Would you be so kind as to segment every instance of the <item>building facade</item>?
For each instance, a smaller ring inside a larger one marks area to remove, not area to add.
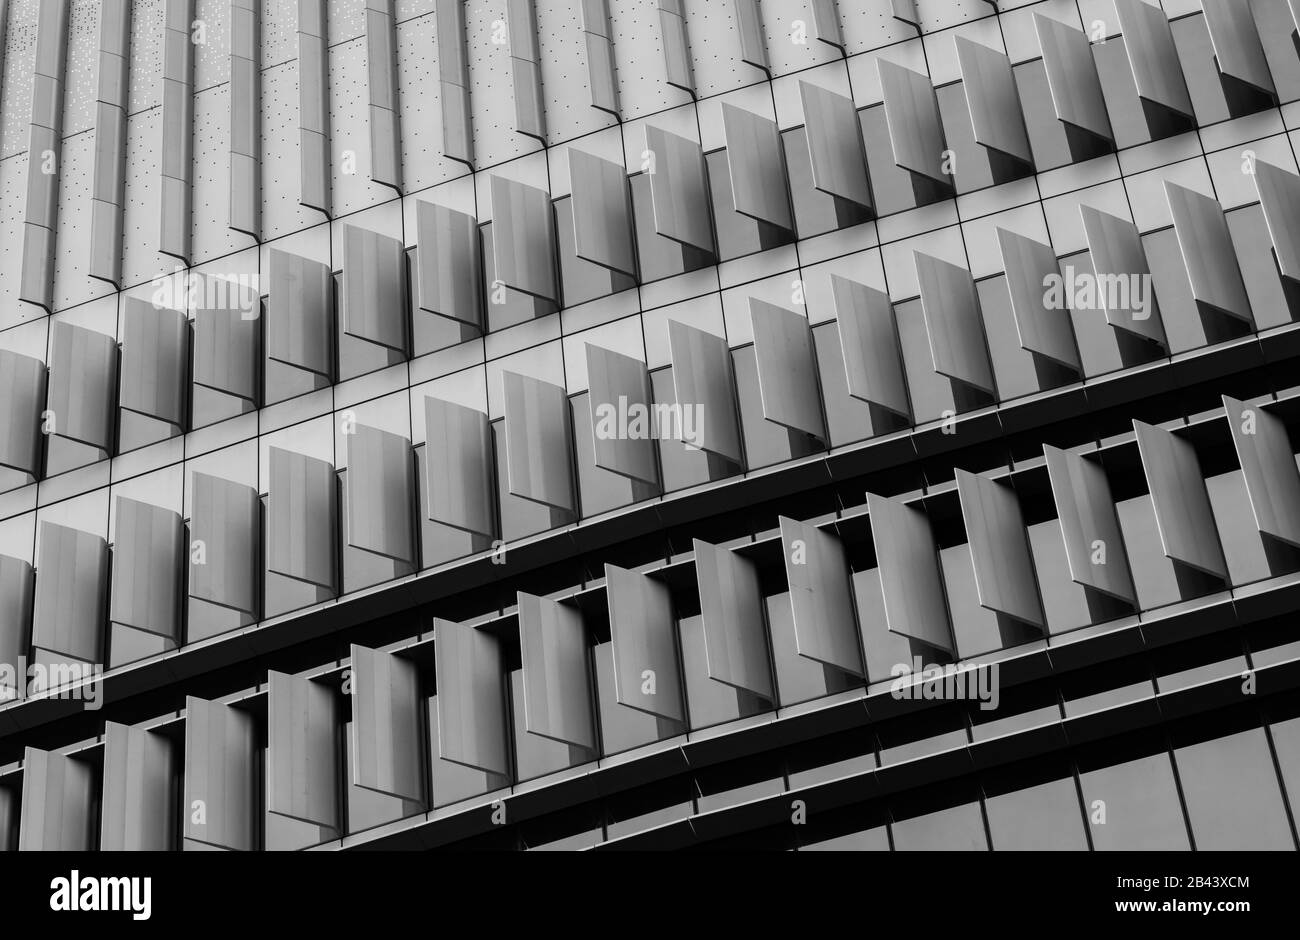
[[[1300,474],[1291,426],[1300,424],[1300,3],[1290,0],[0,0],[0,846],[11,849],[597,848],[941,849],[1296,848],[1300,786]]]

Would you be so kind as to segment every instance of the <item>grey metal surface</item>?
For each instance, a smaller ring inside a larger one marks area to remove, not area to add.
[[[1222,399],[1256,526],[1259,531],[1288,544],[1300,547],[1300,475],[1286,425],[1281,418],[1261,408],[1248,406],[1243,402],[1225,395]]]
[[[329,86],[329,69],[326,0],[299,0],[297,30],[299,104],[300,204],[329,214],[332,206],[331,142]],[[460,7],[460,0],[454,0],[455,6]]]
[[[494,513],[495,498],[492,438],[488,416],[479,410],[426,395],[424,405],[426,427],[425,468],[428,519],[489,538],[495,534]]]
[[[654,404],[651,393],[648,369],[643,361],[590,343],[585,344],[595,465],[634,480],[658,485],[657,453],[658,445],[653,424]]]
[[[812,525],[781,516],[779,520],[785,571],[787,577],[797,651],[799,655],[855,676],[865,676],[856,621],[848,560],[839,538]]]
[[[261,505],[255,488],[200,472],[191,472],[191,493],[189,595],[193,597],[254,616],[258,609],[260,574]]]
[[[785,165],[780,135],[775,121],[726,102],[721,102],[721,111],[731,186],[733,208],[741,214],[791,232],[794,224],[787,191]]]
[[[571,512],[575,509],[574,480],[571,460],[572,434],[568,400],[563,387],[514,372],[504,371],[502,377],[504,400],[508,490],[512,494],[558,509]]]
[[[1085,33],[1054,18],[1034,12],[1033,21],[1042,52],[1042,58],[1057,119],[1107,140],[1113,141],[1113,134],[1100,79],[1090,43]]]
[[[95,813],[94,767],[91,763],[62,754],[42,750],[27,746],[23,755],[23,781],[18,846],[18,851],[88,851],[95,847],[93,833]]]
[[[735,26],[740,42],[742,61],[760,68],[766,72],[770,71],[763,17],[759,0],[732,0],[732,12]]]
[[[1081,370],[1081,362],[1067,308],[1050,309],[1044,300],[1048,278],[1061,276],[1058,260],[1052,247],[1005,228],[998,227],[997,232],[999,247],[1005,271],[1008,291],[1021,347],[1076,370]]]
[[[693,544],[708,673],[712,679],[772,701],[775,695],[763,610],[763,595],[757,567],[753,561],[731,550],[694,539]]]
[[[1012,488],[985,476],[956,468],[956,480],[980,605],[1042,629],[1046,626],[1025,524],[1018,496]]]
[[[234,706],[186,696],[183,802],[183,835],[187,839],[230,850],[252,850],[258,848],[259,808],[262,783],[257,756],[257,727],[252,713]]]
[[[1300,282],[1300,175],[1259,159],[1254,162],[1254,180],[1273,245],[1275,259],[1282,274],[1294,282]]]
[[[1224,212],[1218,200],[1165,179],[1164,186],[1178,242],[1191,283],[1193,296],[1198,302],[1250,324],[1252,320],[1251,307],[1237,261],[1232,238]]]
[[[1221,72],[1268,94],[1275,94],[1276,90],[1260,38],[1256,21],[1249,0],[1202,0],[1205,23],[1214,49],[1215,59]]]
[[[45,521],[41,523],[32,632],[32,646],[89,663],[101,662],[103,629],[108,597],[108,546],[104,539],[91,533]]]
[[[414,471],[409,441],[405,437],[358,423],[347,437],[347,537],[350,546],[402,562],[415,563],[413,524]]]
[[[100,23],[95,134],[94,180],[92,193],[90,243],[88,275],[120,286],[121,278],[125,197],[128,88],[132,3],[128,0],[102,0],[100,7]]]
[[[699,410],[699,445],[701,449],[737,463],[742,461],[740,430],[736,409],[731,355],[725,339],[671,318],[668,325],[676,404],[682,407],[689,405]]]
[[[904,502],[867,493],[867,503],[888,631],[920,641],[940,650],[955,652],[936,545],[928,517],[922,509]]]
[[[954,38],[968,109],[977,143],[1031,165],[1033,158],[1011,62],[1007,54],[959,35]]]
[[[269,487],[267,501],[267,567],[269,571],[327,589],[335,588],[335,554],[337,543],[337,488],[334,468],[326,461],[276,447],[270,447],[268,451],[269,463]]]
[[[39,473],[41,448],[41,414],[46,401],[46,366],[39,359],[0,349],[0,399],[7,403],[0,410],[0,465],[34,476]]]
[[[598,157],[576,147],[570,147],[568,153],[575,246],[578,257],[632,277],[637,274],[629,187],[623,165]]]
[[[99,847],[101,851],[164,851],[174,848],[176,827],[173,809],[176,766],[175,746],[167,736],[138,726],[132,726],[109,720],[105,722],[103,772]]]
[[[751,297],[749,303],[763,412],[765,419],[789,428],[806,433],[825,441],[827,436],[821,405],[811,331],[807,318],[794,311]]]
[[[261,330],[256,310],[238,303],[221,303],[207,304],[209,291],[220,289],[208,286],[211,280],[205,279],[204,298],[194,313],[193,358],[193,383],[254,403],[258,401],[258,346]],[[232,281],[230,290],[237,290]]]
[[[559,299],[555,262],[555,228],[550,194],[545,190],[519,182],[494,173],[491,177],[493,262],[495,277],[507,287],[541,299],[555,301]]]
[[[51,414],[54,434],[107,452],[113,448],[115,392],[117,385],[118,348],[113,337],[60,320],[53,326],[47,409]]]
[[[695,96],[695,86],[692,59],[682,0],[659,0],[658,6],[660,29],[667,83]]]
[[[711,254],[714,250],[714,239],[709,207],[709,189],[702,149],[697,143],[647,123],[645,127],[647,147],[653,157],[653,172],[649,175],[656,233],[662,236]]]
[[[972,275],[967,269],[914,249],[913,256],[920,289],[921,305],[935,371],[995,396],[997,391],[987,348],[985,329]]]
[[[261,232],[261,118],[260,19],[256,0],[230,0],[230,176],[229,180],[230,228],[259,239]],[[299,81],[306,80],[300,73]]]
[[[440,83],[439,87],[442,121],[442,150],[447,157],[472,165],[474,160],[472,117],[465,28],[465,13],[463,0],[436,0],[437,55]]]
[[[333,329],[333,291],[330,265],[271,247],[268,251],[269,287],[266,308],[266,356],[272,360],[328,378],[333,374],[333,346],[331,340]]]
[[[828,195],[847,200],[866,209],[872,209],[874,205],[867,175],[867,160],[856,110],[852,99],[813,83],[801,80],[798,84],[803,112],[814,187]]]
[[[410,801],[420,801],[423,794],[423,775],[421,767],[421,713],[424,707],[416,664],[410,660],[393,654],[354,645],[350,647],[352,709],[351,752],[356,758],[350,763],[351,782],[356,786]]]
[[[642,573],[628,570],[606,563],[604,567],[614,665],[616,700],[622,705],[674,721],[685,721],[685,716],[676,624],[670,591],[667,585]]]
[[[849,392],[854,397],[886,409],[910,421],[911,411],[895,313],[888,294],[837,274],[830,277]]]
[[[1155,517],[1165,555],[1171,559],[1226,580],[1227,569],[1205,481],[1194,445],[1184,438],[1170,431],[1135,420],[1133,426],[1154,509]]]
[[[418,295],[421,309],[478,328],[482,326],[482,291],[483,279],[480,240],[476,219],[471,215],[425,201],[417,201],[418,263]]]
[[[338,691],[326,684],[268,669],[267,811],[320,826],[337,828],[341,820],[339,796],[342,762]]]
[[[508,774],[510,766],[510,748],[507,731],[505,675],[500,641],[494,636],[475,627],[441,619],[434,619],[438,706],[439,756],[445,760],[489,773]]]
[[[403,241],[349,223],[343,227],[344,254],[343,269],[343,314],[344,332],[350,336],[400,352],[405,350],[407,316],[404,285],[406,262]]]
[[[896,166],[947,186],[952,186],[952,179],[944,170],[944,154],[946,147],[937,98],[929,76],[878,57],[877,65],[890,141]]]
[[[546,132],[545,96],[542,88],[541,61],[536,13],[533,0],[506,0],[515,113],[515,130],[545,143]]]
[[[520,591],[517,597],[526,729],[529,733],[590,750],[596,746],[590,658],[582,614],[577,608]]]
[[[1134,79],[1140,97],[1189,118],[1194,118],[1194,111],[1168,19],[1161,7],[1142,0],[1115,0],[1115,7]]]
[[[1096,462],[1049,445],[1044,445],[1043,451],[1060,524],[1071,578],[1074,582],[1131,604],[1136,604],[1136,594],[1109,482],[1104,468]]]
[[[607,0],[582,0],[582,25],[587,56],[588,83],[593,107],[619,117],[619,93],[612,31]]]
[[[1081,203],[1080,211],[1094,271],[1099,285],[1120,280],[1130,285],[1150,284],[1150,270],[1140,235],[1134,223]],[[1164,345],[1165,337],[1155,300],[1150,295],[1145,317],[1141,317],[1134,304],[1131,286],[1125,293],[1129,303],[1124,303],[1124,296],[1118,296],[1118,304],[1103,290],[1097,290],[1098,302],[1104,306],[1107,322],[1136,336]]]
[[[24,560],[0,554],[0,658],[0,662],[15,664],[19,662],[19,657],[26,655],[29,647],[34,593],[34,572],[31,566]],[[13,674],[2,687],[21,693],[25,689],[26,677]]]
[[[401,123],[397,86],[396,26],[393,0],[365,0],[365,40],[367,55],[369,102],[369,129],[371,178],[374,182],[395,188],[401,193],[403,184]]]
[[[125,298],[123,313],[124,340],[122,345],[120,407],[163,421],[182,430],[186,423],[187,390],[190,350],[190,324],[183,312],[155,306],[136,298]]]
[[[183,520],[178,512],[118,495],[116,502],[116,530],[113,543],[110,621],[176,641],[180,640],[182,585],[186,550]]]
[[[193,169],[193,70],[194,50],[189,31],[194,18],[194,0],[162,0],[165,4],[164,47],[162,86],[162,140],[170,143],[160,151],[161,175],[161,212],[157,250],[189,263],[192,243],[191,220]]]

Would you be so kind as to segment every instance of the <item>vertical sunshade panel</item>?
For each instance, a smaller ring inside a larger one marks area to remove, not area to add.
[[[957,468],[956,475],[960,503],[981,606],[1043,629],[1046,623],[1040,598],[1025,524],[1018,497],[1013,489],[997,481]]]
[[[1173,560],[1226,580],[1227,568],[1205,482],[1194,445],[1173,432],[1135,420],[1133,426],[1154,509],[1156,521],[1165,555]]]
[[[708,672],[714,680],[772,701],[775,695],[767,640],[764,629],[764,601],[756,563],[731,550],[694,539],[693,544]]]
[[[667,585],[642,573],[605,564],[605,575],[615,673],[616,699],[622,705],[677,722],[685,721],[685,715],[676,632],[676,624],[670,592]]]
[[[517,598],[523,669],[524,709],[527,732],[592,751],[596,746],[593,700],[588,647],[582,614],[576,607],[519,591]]]
[[[921,641],[934,648],[951,653],[955,652],[936,545],[928,517],[923,510],[900,501],[868,493],[867,498],[873,542],[880,579],[887,625],[890,632]]]
[[[224,849],[249,851],[258,849],[260,790],[257,754],[257,731],[253,714],[234,706],[186,696],[183,818],[185,838]]]
[[[837,537],[814,526],[782,516],[779,520],[785,568],[788,581],[797,651],[799,655],[858,677],[865,676],[855,616],[849,566],[843,545]]]
[[[1043,450],[1063,538],[1071,579],[1076,583],[1133,605],[1137,602],[1134,584],[1110,486],[1104,468],[1097,462],[1046,444]]]
[[[508,737],[504,664],[500,642],[495,636],[474,627],[441,619],[434,620],[440,758],[489,773],[508,774],[510,767],[510,749]]]

